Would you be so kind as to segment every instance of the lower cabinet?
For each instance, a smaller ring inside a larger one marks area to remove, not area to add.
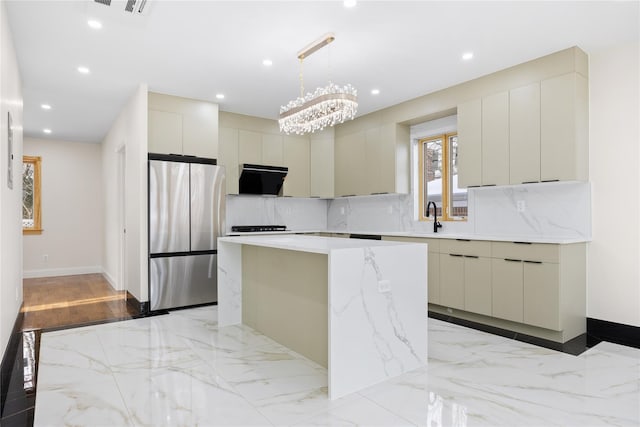
[[[524,323],[548,329],[557,330],[561,330],[560,315],[560,271],[559,264],[528,261],[523,261],[524,290],[523,297],[523,319]]]
[[[434,304],[441,304],[440,285],[440,254],[436,252],[431,252],[431,244],[429,244],[428,261],[428,302]]]
[[[523,268],[521,260],[509,259],[492,259],[492,313],[493,317],[519,322],[523,322]]]
[[[440,254],[440,304],[447,307],[465,310],[465,280],[464,257],[459,254]]]
[[[492,314],[492,301],[491,260],[487,258],[483,258],[476,256],[464,256],[465,287],[465,301],[464,306],[466,311],[477,313],[489,316]]]

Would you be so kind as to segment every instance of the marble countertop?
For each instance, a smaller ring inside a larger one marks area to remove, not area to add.
[[[393,246],[412,245],[412,243],[356,239],[347,239],[330,237],[295,235],[249,235],[222,237],[218,239],[219,242],[251,245],[281,249],[324,254],[329,254],[332,250],[366,248],[384,246]]]
[[[229,236],[277,235],[278,234],[285,235],[311,233],[316,233],[320,232],[324,233],[349,234],[365,234],[387,236],[424,238],[451,239],[475,240],[498,241],[539,243],[558,244],[567,244],[588,242],[591,240],[580,237],[538,237],[511,235],[507,236],[495,235],[467,234],[457,233],[428,233],[406,232],[389,232],[369,230],[363,231],[327,230],[286,230],[288,231],[266,232],[249,232],[241,233],[239,232],[229,233]]]

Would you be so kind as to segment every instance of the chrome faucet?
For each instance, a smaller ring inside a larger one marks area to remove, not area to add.
[[[434,233],[437,233],[438,229],[442,227],[442,225],[437,219],[437,207],[435,202],[431,201],[429,201],[427,206],[426,215],[427,219],[429,217],[429,213],[431,205],[433,205],[434,226]]]

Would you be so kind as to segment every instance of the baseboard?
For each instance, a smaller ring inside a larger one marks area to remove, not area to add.
[[[107,272],[103,270],[102,273],[102,274],[106,281],[107,280],[114,290],[118,290],[117,283],[115,279]]]
[[[623,324],[591,318],[587,318],[587,335],[590,346],[596,344],[601,341],[606,341],[614,343],[633,347],[640,348],[640,327]]]
[[[138,310],[139,313],[143,315],[148,313],[149,311],[150,305],[149,301],[141,302],[133,295],[128,291],[127,292],[127,304],[135,310]]]
[[[87,266],[85,267],[57,268],[53,269],[27,270],[23,271],[23,278],[34,278],[51,277],[88,274],[99,274],[104,272],[101,266]]]
[[[14,365],[17,352],[21,339],[21,331],[24,317],[24,313],[20,310],[17,315],[7,346],[4,350],[4,354],[0,366],[0,414],[4,414],[4,406],[7,398],[11,376]]]

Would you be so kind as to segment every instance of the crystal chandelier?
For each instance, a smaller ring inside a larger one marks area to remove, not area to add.
[[[354,118],[357,111],[357,91],[349,84],[341,87],[330,81],[327,86],[318,88],[312,93],[304,94],[302,66],[304,58],[330,43],[335,39],[334,34],[327,34],[298,53],[301,66],[300,79],[300,97],[291,101],[286,105],[281,106],[279,121],[280,131],[289,134],[293,133],[302,134],[321,130],[328,126],[333,126]]]

